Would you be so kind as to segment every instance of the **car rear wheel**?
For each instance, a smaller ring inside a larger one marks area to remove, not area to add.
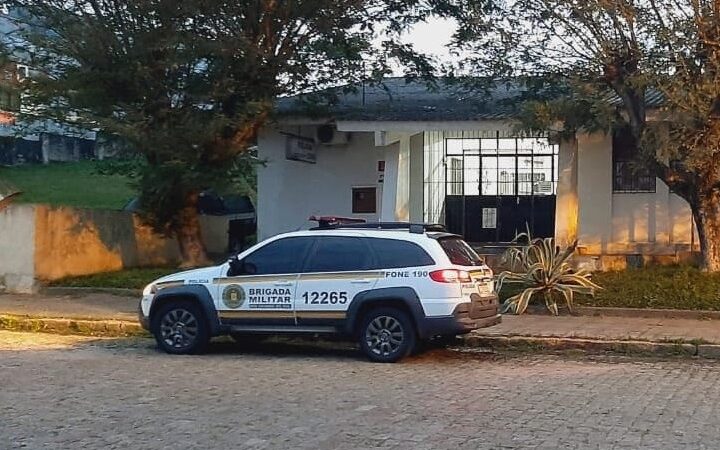
[[[197,354],[203,351],[209,341],[209,334],[208,327],[201,309],[193,302],[180,301],[163,304],[154,316],[151,326],[151,330],[160,349],[171,354]]]
[[[370,360],[377,362],[390,363],[395,362],[409,355],[414,349],[416,342],[416,333],[412,322],[406,313],[396,308],[378,308],[372,310],[365,315],[359,330],[359,341],[360,347]]]

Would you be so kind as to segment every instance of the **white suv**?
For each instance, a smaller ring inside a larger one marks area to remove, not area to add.
[[[228,334],[237,339],[258,335],[288,333],[337,334],[357,339],[362,350],[373,361],[394,362],[409,354],[419,340],[460,334],[499,323],[498,300],[493,287],[493,274],[473,249],[459,236],[447,233],[434,226],[395,223],[339,225],[278,235],[254,246],[222,265],[173,274],[156,280],[144,289],[139,315],[142,325],[154,334],[160,348],[169,353],[200,353],[212,336]]]

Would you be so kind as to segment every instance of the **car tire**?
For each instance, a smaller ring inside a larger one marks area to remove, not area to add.
[[[385,363],[393,363],[409,355],[415,347],[417,341],[415,328],[411,319],[404,311],[396,308],[376,308],[364,315],[359,328],[358,337],[360,348],[371,361]]]
[[[208,325],[203,312],[197,304],[189,301],[171,301],[162,305],[154,315],[151,324],[151,330],[160,349],[171,354],[198,354],[204,351],[210,339]]]

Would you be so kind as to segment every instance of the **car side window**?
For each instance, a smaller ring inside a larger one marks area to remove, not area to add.
[[[376,268],[386,269],[435,265],[435,262],[429,254],[422,248],[418,245],[412,242],[394,239],[385,239],[373,238],[368,240],[370,246],[374,251],[377,263]]]
[[[313,242],[313,238],[307,237],[291,237],[279,239],[264,246],[247,256],[241,261],[239,273],[231,274],[229,271],[228,276],[239,275],[258,275],[281,274],[290,274],[299,272],[305,257]]]
[[[356,271],[369,270],[372,264],[372,255],[362,238],[333,236],[318,236],[315,248],[309,258],[303,272],[325,272]]]

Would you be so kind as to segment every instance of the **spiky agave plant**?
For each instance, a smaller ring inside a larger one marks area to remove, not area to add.
[[[563,249],[556,245],[553,238],[532,238],[528,231],[517,236],[515,242],[527,241],[526,245],[509,248],[503,256],[503,263],[510,269],[499,273],[497,284],[497,293],[501,290],[503,283],[519,284],[525,288],[521,292],[507,299],[504,303],[504,312],[511,311],[518,315],[524,313],[530,301],[536,297],[542,297],[548,310],[558,316],[557,297],[562,296],[569,310],[572,310],[575,294],[594,295],[595,291],[602,288],[590,280],[590,272],[583,269],[574,270],[569,261],[577,246],[577,241]]]

